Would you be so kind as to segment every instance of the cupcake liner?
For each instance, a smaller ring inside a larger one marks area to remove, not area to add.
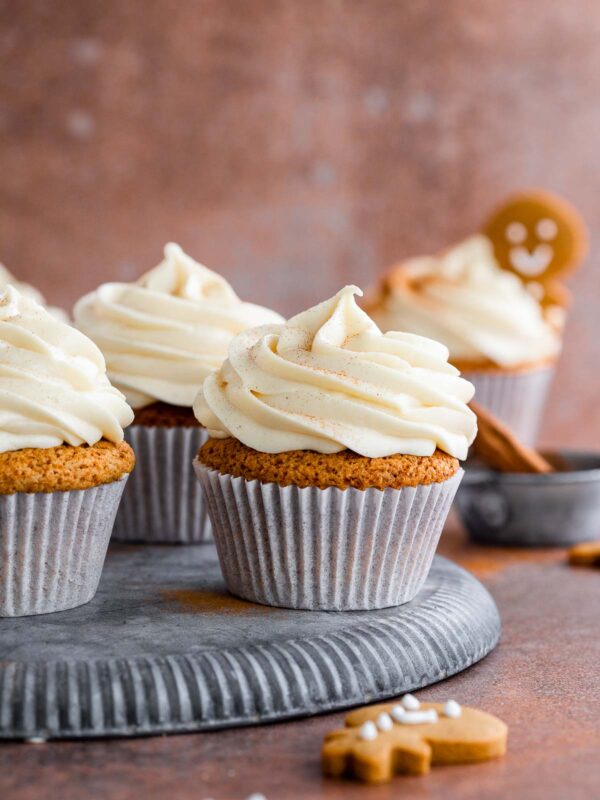
[[[198,543],[212,541],[211,527],[201,487],[195,478],[192,463],[200,447],[209,438],[205,428],[195,427],[164,428],[135,425],[126,429],[125,438],[132,447],[136,457],[136,466],[128,482],[116,519],[113,534],[113,540],[155,543]]]
[[[83,490],[47,493],[18,493],[0,496],[0,617],[11,617],[50,613],[82,605],[90,601],[96,593],[102,570],[116,512],[127,480],[127,476],[112,483]]]
[[[523,443],[532,446],[536,444],[546,404],[547,397],[554,373],[554,367],[545,367],[526,372],[514,373],[464,371],[461,376],[472,382],[476,389],[475,401],[489,410],[509,427]]]
[[[237,596],[267,605],[310,610],[361,610],[383,608],[408,602],[416,595],[427,577],[445,520],[462,476],[462,469],[448,481],[415,487],[380,490],[297,488],[224,475],[206,467],[196,460],[193,465],[204,489],[221,566],[228,589]]]

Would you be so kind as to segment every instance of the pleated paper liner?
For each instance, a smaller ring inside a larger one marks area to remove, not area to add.
[[[127,480],[126,476],[116,482],[84,490],[46,493],[18,493],[0,496],[0,617],[10,617],[43,614],[72,608],[89,602],[96,592],[102,571],[116,513]]]
[[[548,393],[555,371],[553,367],[545,367],[525,372],[511,372],[464,371],[461,376],[470,381],[476,388],[475,398],[476,402],[488,409],[511,429],[521,441],[531,446],[536,444],[546,404]]]
[[[184,427],[164,428],[135,425],[125,430],[125,437],[135,452],[136,466],[129,479],[115,523],[113,539],[120,541],[191,544],[212,541],[211,527],[201,487],[195,477],[192,464],[200,446],[209,438],[206,429],[198,427]]]
[[[414,487],[380,490],[330,489],[287,487],[220,474],[195,460],[194,466],[205,493],[222,570],[228,589],[239,597],[267,605],[310,610],[351,610],[383,608],[407,603],[418,593],[428,574],[444,523],[462,476],[462,470],[447,481]]]

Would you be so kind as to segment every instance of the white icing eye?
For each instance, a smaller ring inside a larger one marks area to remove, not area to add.
[[[524,242],[527,237],[527,229],[521,222],[511,222],[505,230],[506,239],[512,244],[519,244]]]
[[[556,222],[549,218],[543,218],[536,223],[536,233],[539,238],[546,241],[550,241],[554,239],[558,232],[558,227]]]

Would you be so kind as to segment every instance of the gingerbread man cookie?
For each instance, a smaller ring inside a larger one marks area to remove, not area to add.
[[[496,258],[501,267],[514,273],[523,281],[544,305],[550,304],[564,306],[568,303],[569,294],[557,279],[564,277],[578,266],[585,256],[587,249],[587,232],[583,221],[577,211],[563,199],[547,191],[531,190],[512,196],[499,208],[495,211],[484,226],[484,232],[493,244]]]
[[[333,777],[350,776],[369,783],[382,783],[388,781],[397,773],[416,775],[426,774],[432,765],[468,763],[482,761],[502,756],[506,752],[507,726],[498,718],[473,708],[462,707],[452,699],[446,703],[422,703],[411,695],[406,695],[399,703],[374,706],[351,712],[346,719],[346,728],[334,731],[327,735],[322,750],[322,766],[325,774]]]

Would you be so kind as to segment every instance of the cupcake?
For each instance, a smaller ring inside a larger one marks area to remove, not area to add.
[[[124,394],[135,412],[134,424],[125,433],[136,454],[137,467],[126,489],[116,522],[113,537],[118,540],[187,543],[206,541],[210,538],[210,526],[202,495],[191,466],[195,453],[208,436],[193,414],[192,403],[205,377],[222,364],[232,337],[257,324],[281,322],[283,317],[269,310],[240,300],[225,279],[190,258],[175,244],[167,244],[162,263],[133,283],[107,283],[81,299],[74,308],[75,324],[97,344],[104,354],[110,379]]]
[[[49,314],[42,306],[9,286],[0,296],[0,616],[21,616],[62,610],[87,603],[96,593],[119,501],[135,460],[131,449],[124,441],[123,427],[130,423],[134,416],[123,395],[110,384],[101,352],[86,336]]]
[[[48,312],[62,322],[68,322],[68,315],[63,309],[58,307],[48,306],[44,297],[41,292],[34,287],[26,283],[17,280],[5,266],[0,263],[0,291],[4,290],[9,285],[16,289],[24,296],[36,302],[46,308]]]
[[[366,305],[367,310],[382,330],[403,329],[438,340],[448,347],[451,361],[475,387],[477,401],[506,423],[522,441],[533,445],[536,441],[555,364],[560,354],[565,313],[559,304],[543,303],[535,296],[533,287],[527,287],[515,274],[501,268],[495,258],[492,243],[484,235],[475,235],[438,255],[410,259],[390,269]]]
[[[242,598],[269,605],[294,608],[340,610],[381,608],[410,601],[419,590],[428,574],[445,518],[462,476],[458,460],[465,457],[476,432],[476,418],[467,405],[474,390],[447,361],[447,348],[419,335],[391,332],[384,335],[354,300],[360,290],[350,285],[328,300],[280,325],[261,326],[238,335],[229,346],[229,356],[220,369],[207,377],[194,405],[195,415],[211,436],[200,450],[194,465],[206,496],[222,570],[229,590]]]

